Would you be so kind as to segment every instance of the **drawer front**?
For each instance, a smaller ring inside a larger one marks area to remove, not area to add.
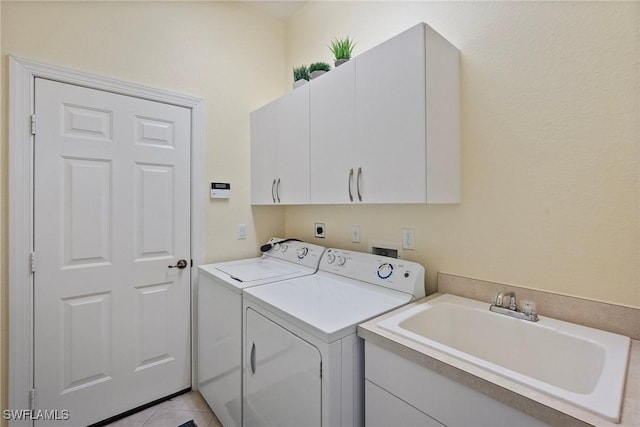
[[[420,366],[396,354],[365,341],[365,378],[372,382],[445,425],[465,425],[503,427],[524,426],[549,426],[526,414],[426,368]]]
[[[365,398],[366,402],[365,407],[365,427],[386,427],[390,426],[401,427],[421,426],[428,427],[442,427],[442,424],[395,396],[371,382],[367,380],[365,383]]]

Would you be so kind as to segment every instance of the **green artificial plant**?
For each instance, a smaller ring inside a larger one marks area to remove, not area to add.
[[[303,80],[308,80],[310,79],[309,74],[309,70],[306,65],[301,65],[301,66],[293,68],[293,73],[294,81]]]
[[[331,67],[328,63],[322,62],[316,62],[309,65],[309,72],[318,71],[326,71],[326,72],[330,71]]]
[[[351,58],[352,52],[355,44],[348,36],[343,39],[336,39],[331,42],[331,46],[328,46],[334,55],[336,61],[339,60],[344,59],[346,60]]]

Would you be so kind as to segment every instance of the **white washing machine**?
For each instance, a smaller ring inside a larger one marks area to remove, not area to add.
[[[358,324],[424,296],[424,268],[417,263],[375,255],[336,249],[327,249],[322,257],[318,273],[245,290],[243,303],[245,319],[244,323],[243,414],[244,426],[361,426],[364,422],[364,359],[363,340],[355,334]]]
[[[318,265],[325,248],[320,246],[298,241],[289,241],[273,238],[267,243],[273,246],[264,253],[262,257],[199,266],[198,309],[198,386],[200,392],[225,427],[242,426],[242,374],[241,370],[242,356],[242,295],[244,290],[256,286],[313,274],[317,271]]]

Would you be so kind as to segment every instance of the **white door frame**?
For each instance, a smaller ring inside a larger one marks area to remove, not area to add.
[[[10,56],[9,107],[9,359],[9,409],[30,409],[30,393],[33,383],[33,282],[31,254],[33,250],[33,170],[34,137],[31,130],[31,115],[35,113],[34,90],[35,78],[39,77],[89,88],[171,104],[191,109],[191,255],[194,264],[191,270],[191,308],[192,387],[196,388],[197,342],[195,299],[197,292],[197,266],[203,261],[204,253],[204,206],[206,193],[203,188],[204,147],[203,143],[204,117],[204,107],[202,99],[77,71]],[[11,421],[10,426],[31,425],[32,421],[16,422]]]

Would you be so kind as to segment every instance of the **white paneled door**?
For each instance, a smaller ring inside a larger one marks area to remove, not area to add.
[[[63,425],[76,426],[88,425],[189,387],[191,383],[190,328],[190,109],[37,78],[35,85],[36,133],[35,137],[34,244],[36,259],[34,289],[34,384],[37,410],[67,410],[71,418]],[[52,421],[42,420],[35,425],[51,425]]]

